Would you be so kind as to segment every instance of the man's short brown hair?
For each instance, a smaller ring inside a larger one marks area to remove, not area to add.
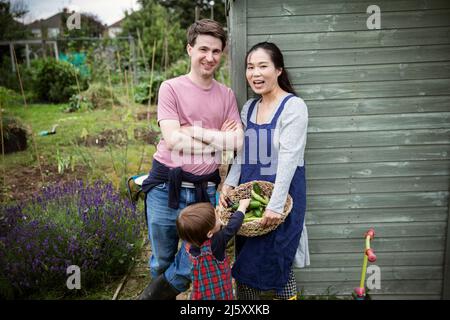
[[[203,19],[195,22],[190,26],[187,32],[187,41],[189,45],[193,47],[195,45],[198,35],[208,35],[212,36],[221,40],[222,44],[222,51],[225,48],[227,40],[227,36],[221,24],[216,21],[209,19]]]
[[[208,232],[215,227],[216,221],[215,208],[208,202],[203,202],[187,206],[187,207],[182,210],[177,218],[176,223],[178,234],[181,239],[186,241],[199,247],[208,239]]]

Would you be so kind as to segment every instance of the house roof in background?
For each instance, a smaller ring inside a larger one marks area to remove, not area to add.
[[[123,22],[125,18],[125,17],[121,19],[108,26],[108,28],[121,27]]]
[[[51,28],[57,28],[61,27],[62,20],[62,16],[63,12],[60,12],[46,19],[35,20],[35,21],[27,25],[28,27],[32,29],[44,27]]]

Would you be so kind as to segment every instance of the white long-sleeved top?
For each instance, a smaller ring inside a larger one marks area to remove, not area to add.
[[[276,178],[273,192],[267,208],[273,211],[281,213],[285,204],[292,179],[295,173],[296,167],[304,165],[304,154],[306,143],[308,119],[308,111],[305,103],[300,97],[292,97],[286,103],[284,109],[277,121],[273,138],[273,146],[272,155],[278,158],[278,165],[276,169]],[[294,262],[294,267],[303,267],[309,265],[309,251],[306,227],[304,224],[302,235]],[[241,164],[243,161],[244,148],[237,155],[233,162],[231,169],[224,183],[231,186],[238,186],[241,173]],[[250,106],[254,99],[250,99],[244,105],[241,112],[241,119],[245,129],[247,126],[247,117]],[[259,105],[258,100],[249,121],[256,122],[256,116]],[[280,105],[273,112],[268,121],[269,124],[275,115]]]

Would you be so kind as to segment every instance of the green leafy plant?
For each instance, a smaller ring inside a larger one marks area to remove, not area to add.
[[[56,157],[58,169],[58,173],[62,175],[67,170],[70,168],[72,172],[74,171],[75,167],[75,158],[71,155],[73,154],[65,155],[61,154],[60,150],[58,147],[56,150]]]
[[[114,105],[119,107],[122,103],[112,89],[100,83],[91,84],[89,88],[79,94],[74,94],[69,100],[69,104],[65,111],[68,112],[72,112],[80,110],[91,110],[99,108],[108,108]]]
[[[162,6],[153,0],[140,0],[141,9],[126,15],[123,25],[123,31],[122,35],[126,35],[131,34],[136,40],[138,37],[138,30],[140,30],[140,36],[145,59],[149,65],[155,53],[155,70],[167,70],[171,63],[175,62],[182,56],[186,54],[185,47],[186,31],[180,27],[179,17],[170,10]],[[153,45],[156,39],[155,47]]]
[[[71,96],[77,92],[79,86],[81,91],[87,89],[87,83],[80,75],[78,71],[74,66],[67,62],[55,60],[55,59],[48,58],[33,61],[32,71],[33,83],[33,88],[39,99],[46,101],[59,103],[60,102],[67,102]]]
[[[134,98],[135,102],[145,104],[148,102],[149,97],[150,87],[152,88],[152,94],[151,98],[153,103],[157,95],[157,90],[161,84],[166,78],[163,73],[159,72],[155,72],[152,78],[149,73],[141,73],[139,77],[139,82],[135,89]]]
[[[69,100],[68,106],[63,110],[66,112],[74,112],[80,110],[90,110],[94,109],[93,105],[92,104],[87,98],[82,95],[78,94],[74,94]]]
[[[7,107],[13,106],[15,105],[19,105],[23,103],[23,100],[21,96],[16,92],[10,89],[0,86],[0,106]]]
[[[187,55],[186,57],[178,60],[171,65],[168,69],[166,73],[167,79],[183,75],[189,72],[190,62],[190,61]]]

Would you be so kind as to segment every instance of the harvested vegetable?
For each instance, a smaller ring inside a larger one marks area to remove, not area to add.
[[[247,210],[252,209],[259,209],[266,206],[265,205],[265,204],[257,200],[252,200],[249,205]],[[239,208],[239,203],[233,203],[231,207],[232,210],[235,211]]]
[[[255,194],[262,195],[262,190],[258,183],[254,182],[252,186],[252,190],[253,190],[257,193]]]
[[[245,213],[244,223],[256,220],[261,219],[268,203],[269,203],[270,198],[262,194],[262,190],[260,185],[256,182],[252,184],[251,195],[251,200],[249,205]],[[236,211],[239,207],[239,202],[233,203],[227,198],[227,202],[228,206],[231,210]]]
[[[258,217],[254,217],[254,216],[252,217],[247,217],[244,219],[244,223],[257,220],[262,219]]]
[[[258,201],[266,205],[268,204],[268,200],[267,202],[266,199],[264,199],[261,195],[257,194],[253,189],[251,192],[251,194],[253,199]]]

